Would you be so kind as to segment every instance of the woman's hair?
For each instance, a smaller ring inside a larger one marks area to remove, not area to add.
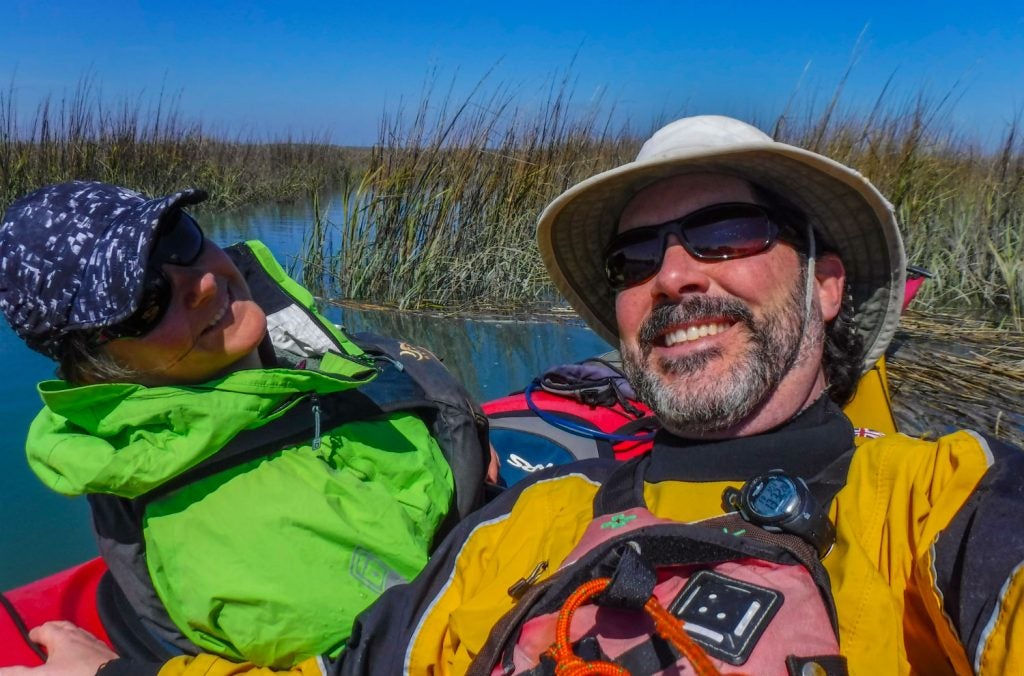
[[[828,392],[831,399],[840,406],[844,405],[853,397],[861,376],[863,348],[863,338],[856,328],[856,314],[852,294],[845,289],[839,313],[825,328],[825,338],[823,352],[823,366],[828,386]],[[748,181],[757,200],[773,214],[781,215],[787,221],[784,225],[800,234],[802,240],[808,218],[804,212],[779,194],[760,185]],[[832,250],[815,229],[814,233],[819,254]],[[807,250],[803,247],[797,247],[802,260],[806,264]]]
[[[57,376],[69,382],[78,385],[112,382],[136,382],[138,373],[124,366],[105,350],[101,341],[97,340],[96,334],[91,331],[76,331],[68,334],[61,346]]]

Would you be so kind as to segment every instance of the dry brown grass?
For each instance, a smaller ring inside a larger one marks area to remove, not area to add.
[[[19,117],[14,84],[0,92],[0,210],[18,196],[46,184],[72,180],[98,180],[129,187],[151,194],[167,194],[186,187],[201,187],[212,196],[205,206],[219,208],[307,197],[311,191],[338,184],[365,154],[333,145],[325,138],[260,140],[237,133],[214,133],[199,121],[186,119],[179,111],[177,98],[161,96],[151,103],[132,101],[110,104],[101,100],[97,83],[86,76],[71,93],[58,98],[46,97],[38,102],[34,117]]]
[[[950,427],[965,426],[1003,438],[1024,448],[1024,333],[1004,328],[979,320],[968,320],[960,316],[934,313],[909,312],[904,317],[888,361],[890,382],[898,420],[903,430],[913,434],[938,434]]]

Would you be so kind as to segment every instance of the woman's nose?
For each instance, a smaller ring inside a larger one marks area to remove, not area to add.
[[[165,275],[171,278],[176,291],[181,291],[186,307],[191,308],[199,307],[216,296],[218,290],[216,276],[210,271],[194,267],[179,266],[171,264],[167,264],[163,267]]]

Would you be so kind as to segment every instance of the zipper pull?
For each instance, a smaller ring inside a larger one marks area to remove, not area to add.
[[[540,576],[548,567],[548,561],[545,560],[538,563],[530,574],[525,578],[521,578],[510,587],[507,591],[508,595],[518,601],[537,581]]]
[[[394,358],[388,354],[381,352],[383,353],[375,354],[374,357],[375,361],[383,361],[387,362],[391,364],[400,372],[405,370],[404,364],[400,361]]]
[[[314,434],[311,446],[313,450],[318,450],[321,445],[321,415],[320,401],[317,394],[313,393],[311,396],[311,406],[314,419]]]

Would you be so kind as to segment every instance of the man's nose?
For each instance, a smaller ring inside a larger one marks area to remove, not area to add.
[[[655,297],[674,299],[689,293],[699,293],[706,292],[710,285],[710,279],[707,273],[707,262],[697,259],[689,253],[675,235],[671,235],[668,239],[661,266],[654,278],[652,293]]]

